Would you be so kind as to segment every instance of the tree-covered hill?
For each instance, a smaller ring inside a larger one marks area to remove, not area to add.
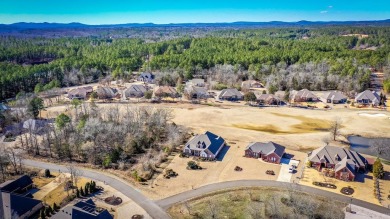
[[[37,84],[44,86],[50,83],[62,86],[67,86],[92,82],[109,75],[115,78],[127,78],[132,71],[140,71],[148,69],[155,71],[178,72],[185,80],[220,65],[231,65],[238,69],[247,72],[249,76],[265,81],[270,81],[269,76],[280,75],[281,70],[287,71],[291,66],[312,64],[316,65],[320,64],[328,66],[319,73],[326,76],[325,81],[332,77],[349,78],[351,82],[361,83],[357,88],[362,89],[367,87],[368,68],[384,69],[390,64],[390,27],[361,27],[335,26],[333,27],[283,28],[258,28],[222,29],[214,31],[208,31],[201,36],[192,32],[168,39],[164,36],[151,39],[147,37],[129,38],[90,37],[30,38],[4,36],[0,37],[0,99],[12,98],[21,91],[32,92]],[[283,89],[289,89],[279,80],[273,80],[273,85]],[[156,35],[154,28],[150,28],[142,33]],[[322,90],[333,87],[319,85]]]

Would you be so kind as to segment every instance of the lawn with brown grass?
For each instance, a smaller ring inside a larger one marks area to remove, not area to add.
[[[234,124],[231,126],[238,128],[251,130],[265,132],[273,134],[294,134],[309,133],[322,132],[327,131],[330,127],[331,121],[309,118],[304,116],[290,115],[278,113],[270,113],[280,117],[290,118],[301,122],[297,124],[293,124],[284,128],[288,129],[283,129],[272,124],[266,125],[241,124]]]
[[[213,193],[172,206],[168,211],[172,218],[262,218],[316,218],[321,215],[321,218],[330,218],[339,219],[344,218],[344,214],[343,209],[347,204],[335,202],[325,198],[292,191],[263,187],[265,188],[244,188],[233,190],[221,191]]]
[[[69,196],[73,194],[72,190],[66,191],[64,189],[65,182],[64,182],[60,184],[59,185],[59,186],[46,195],[42,200],[45,203],[51,206],[55,203],[58,205],[62,205],[63,201]],[[77,183],[77,187],[80,188],[81,186],[84,187],[86,183],[91,181],[90,179],[84,178],[80,178]]]
[[[51,173],[51,176],[50,177],[46,177],[38,176],[32,178],[33,182],[34,185],[38,188],[40,188],[48,184],[54,180],[58,175],[58,173]]]

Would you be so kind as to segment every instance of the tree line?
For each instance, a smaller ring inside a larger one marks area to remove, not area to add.
[[[36,91],[42,90],[46,84],[52,83],[47,88],[55,86],[68,86],[89,83],[96,81],[107,76],[125,79],[130,77],[133,71],[178,71],[183,79],[189,79],[202,72],[221,65],[231,65],[238,69],[242,69],[252,72],[256,78],[261,79],[266,76],[275,74],[274,69],[281,65],[285,66],[326,63],[328,67],[322,74],[345,78],[357,78],[362,76],[361,69],[370,67],[380,69],[389,64],[390,56],[390,27],[328,27],[326,28],[300,28],[219,30],[199,38],[191,36],[169,40],[153,42],[141,38],[137,39],[122,38],[109,40],[102,38],[87,37],[83,38],[25,38],[5,36],[0,37],[0,100],[14,97],[20,92],[33,92],[38,84]],[[367,34],[369,37],[362,37],[347,34]],[[374,47],[374,49],[360,49]]]

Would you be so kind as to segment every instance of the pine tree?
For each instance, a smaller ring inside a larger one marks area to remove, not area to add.
[[[51,211],[49,208],[45,208],[44,213],[45,211],[45,216],[48,217],[50,217]]]
[[[80,197],[80,193],[78,188],[76,188],[76,197],[79,198]]]
[[[373,165],[373,173],[374,177],[378,178],[380,179],[384,177],[384,170],[383,165],[380,160],[381,159],[377,158]]]
[[[45,211],[45,207],[43,207],[40,212],[40,217],[41,219],[45,219],[46,218]]]
[[[88,182],[85,186],[85,196],[87,196],[89,192],[89,184]]]
[[[85,196],[85,195],[84,191],[82,187],[80,187],[80,192],[81,196]]]
[[[49,212],[51,214],[55,213],[54,212],[53,208],[50,206],[48,206]]]
[[[53,206],[53,211],[57,211],[58,207],[56,203],[54,203]]]

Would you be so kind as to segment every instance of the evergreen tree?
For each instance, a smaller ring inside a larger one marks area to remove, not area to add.
[[[85,195],[84,191],[82,187],[80,187],[80,192],[81,196],[85,196]]]
[[[43,207],[40,212],[40,217],[41,219],[45,219],[46,218],[45,211],[45,207]]]
[[[34,97],[29,103],[28,106],[27,111],[36,119],[38,116],[41,110],[44,108],[43,101],[42,99],[38,97]]]
[[[380,160],[381,159],[377,158],[373,165],[373,173],[374,177],[381,179],[384,177],[384,170],[383,165]]]
[[[84,192],[85,194],[86,197],[89,193],[89,185],[91,184],[87,183],[86,183]]]
[[[45,216],[48,217],[50,217],[51,213],[51,210],[49,208],[45,208],[44,213],[45,211]]]
[[[54,203],[53,206],[53,211],[57,211],[58,209],[58,207],[56,203]]]
[[[76,188],[76,197],[79,198],[80,196],[80,192],[78,188]]]

